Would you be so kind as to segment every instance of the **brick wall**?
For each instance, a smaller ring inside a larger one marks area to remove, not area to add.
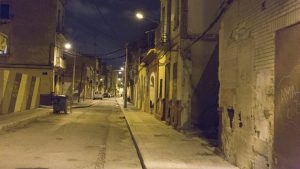
[[[275,38],[275,32],[280,29],[295,24],[300,21],[300,1],[296,0],[287,0],[283,1],[279,0],[253,0],[255,1],[244,0],[234,1],[234,2],[223,18],[221,25],[220,36],[220,67],[219,72],[220,84],[219,103],[222,110],[222,145],[226,158],[231,162],[244,169],[264,169],[273,168],[273,157],[274,113],[274,80]]]

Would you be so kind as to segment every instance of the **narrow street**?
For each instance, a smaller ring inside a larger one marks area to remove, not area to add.
[[[103,169],[101,168],[112,169],[122,167],[122,169],[132,169],[141,168],[140,163],[124,118],[119,107],[114,99],[104,99],[106,100],[96,101],[92,107],[74,109],[72,114],[51,115],[45,118],[41,118],[34,122],[24,126],[22,126],[0,133],[0,169],[31,169],[35,168],[44,169]]]

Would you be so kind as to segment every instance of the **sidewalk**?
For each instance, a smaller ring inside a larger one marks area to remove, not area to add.
[[[198,137],[189,137],[175,130],[171,127],[156,119],[151,115],[147,113],[141,112],[133,107],[131,104],[128,104],[128,108],[124,110],[122,100],[116,99],[122,109],[131,131],[136,142],[146,168],[149,169],[239,169],[232,165],[214,153],[213,150],[206,141]]]
[[[41,106],[40,108],[29,110],[21,112],[13,113],[5,115],[1,115],[0,118],[0,131],[9,129],[17,126],[24,125],[25,125],[37,119],[37,118],[47,116],[53,113],[53,111],[52,106]],[[89,99],[83,102],[79,103],[74,103],[72,107],[73,108],[83,108],[92,106],[94,103],[94,101]]]
[[[20,125],[24,125],[29,123],[37,119],[37,118],[46,116],[51,114],[52,113],[52,109],[46,108],[37,108],[39,109],[35,109],[21,112],[8,114],[9,115],[1,115],[0,118],[0,131],[9,129]]]

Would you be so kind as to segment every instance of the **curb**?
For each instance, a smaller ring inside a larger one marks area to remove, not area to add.
[[[0,126],[0,131],[3,131],[8,130],[15,127],[20,126],[24,126],[34,121],[39,118],[48,116],[52,114],[52,112],[50,109],[48,113],[48,111],[44,113],[40,113],[34,116],[29,117],[25,117],[25,118],[14,121],[1,125]]]
[[[122,111],[125,118],[126,124],[128,129],[131,136],[131,138],[133,142],[135,148],[140,162],[142,169],[147,169],[145,164],[144,161],[143,157],[137,142],[133,133],[129,124],[126,116],[125,113],[124,109],[116,99],[115,100],[119,106],[121,110]]]
[[[71,107],[76,109],[77,108],[85,108],[93,106],[95,104],[91,104],[87,105],[83,105],[73,106]]]
[[[72,108],[85,108],[90,107],[94,105],[93,103],[89,104],[83,105],[72,106]],[[54,107],[52,106],[46,106],[40,105],[39,108],[53,109],[52,108]]]

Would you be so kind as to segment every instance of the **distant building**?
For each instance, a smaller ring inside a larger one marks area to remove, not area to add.
[[[123,94],[123,76],[124,72],[122,70],[118,69],[113,69],[115,68],[111,65],[107,65],[103,64],[104,71],[103,69],[102,73],[101,78],[102,79],[100,83],[101,85],[101,92],[109,94],[111,96],[119,96]],[[102,87],[103,85],[103,89]]]
[[[66,64],[66,68],[64,72],[63,87],[63,94],[69,96],[73,95],[72,94],[73,80],[73,73],[74,65],[75,63],[74,92],[74,101],[78,101],[86,99],[91,99],[96,91],[100,91],[100,73],[101,66],[102,68],[101,62],[96,56],[87,54],[78,54],[80,53],[69,55],[66,52],[65,56]]]
[[[8,113],[37,107],[40,103],[45,104],[52,103],[49,99],[51,94],[61,94],[62,84],[62,73],[65,66],[63,56],[63,46],[65,39],[63,34],[64,30],[64,10],[65,0],[2,0],[0,4],[0,78],[1,84],[0,89],[1,113]]]

